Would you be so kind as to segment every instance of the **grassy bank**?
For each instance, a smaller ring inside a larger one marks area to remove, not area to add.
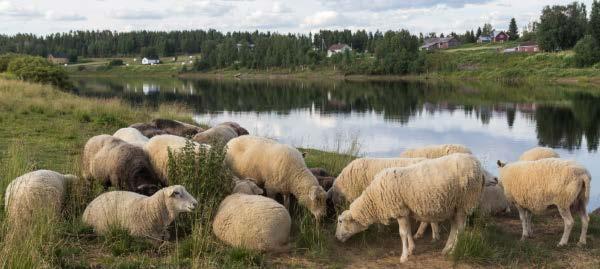
[[[63,222],[36,224],[37,229],[26,232],[27,237],[12,239],[10,230],[4,223],[4,212],[0,212],[0,264],[3,268],[191,268],[205,268],[209,267],[234,268],[262,267],[273,268],[342,268],[351,266],[361,268],[398,267],[400,244],[397,226],[374,225],[367,231],[355,236],[345,243],[337,242],[334,237],[335,221],[328,218],[319,229],[310,217],[301,208],[292,208],[293,225],[292,234],[294,250],[289,254],[269,255],[225,246],[214,239],[206,225],[206,219],[220,197],[209,196],[202,201],[211,201],[191,219],[184,216],[177,221],[177,238],[162,245],[156,245],[130,237],[122,231],[116,229],[106,236],[96,236],[91,229],[81,224],[80,215],[87,202],[101,191],[93,186],[75,185],[67,202]],[[4,193],[7,184],[17,176],[35,169],[50,169],[65,173],[81,174],[79,163],[83,146],[87,139],[100,133],[112,133],[119,128],[134,122],[146,121],[154,117],[166,117],[189,121],[190,112],[179,104],[162,104],[157,108],[139,107],[133,108],[118,99],[87,99],[46,86],[0,79],[0,194]],[[415,255],[410,259],[406,267],[428,267],[447,268],[455,266],[468,268],[485,266],[496,267],[571,267],[589,268],[600,265],[600,219],[594,217],[590,225],[588,246],[584,248],[575,247],[573,241],[580,232],[575,226],[570,245],[562,250],[554,247],[562,231],[562,220],[552,212],[535,218],[536,238],[524,243],[519,243],[520,225],[517,217],[475,218],[470,221],[468,230],[461,238],[457,253],[447,258],[440,254],[444,241],[432,243],[428,237],[416,241]],[[202,165],[218,168],[206,170],[182,164],[183,169],[176,170],[179,182],[186,185],[197,196],[222,193],[193,182],[196,176],[213,179],[205,186],[215,186],[214,182],[227,176],[219,169],[223,154],[218,151]],[[306,162],[311,167],[323,167],[336,175],[358,152],[359,147],[353,142],[347,147],[332,145],[332,153],[307,148]],[[444,224],[441,237],[446,239],[448,227]],[[183,164],[194,162],[182,157]]]

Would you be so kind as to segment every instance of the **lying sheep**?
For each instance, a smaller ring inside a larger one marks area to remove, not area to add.
[[[82,218],[84,223],[93,227],[95,232],[101,234],[106,234],[110,228],[115,227],[122,228],[128,231],[132,236],[141,237],[146,237],[156,240],[163,240],[168,239],[167,227],[172,223],[179,213],[188,212],[192,212],[197,205],[197,201],[189,194],[183,186],[175,185],[160,190],[151,196],[146,196],[131,192],[121,191],[113,191],[104,193],[97,197],[86,207]]]
[[[297,149],[285,144],[281,144],[269,139],[251,136],[242,136],[230,140],[227,144],[228,149],[226,154],[225,161],[235,175],[241,178],[250,178],[255,179],[257,184],[265,186],[267,196],[275,198],[276,194],[281,193],[284,197],[284,203],[289,209],[289,195],[293,194],[297,199],[300,204],[308,208],[315,217],[319,219],[326,214],[326,196],[325,192],[304,162],[302,155]]]
[[[346,202],[350,203],[360,196],[362,192],[366,189],[373,180],[376,174],[387,168],[398,167],[406,167],[420,162],[427,159],[423,158],[360,158],[352,161],[344,168],[335,180],[332,187],[328,191],[327,196],[335,205],[339,206]]]
[[[477,205],[484,186],[483,170],[478,160],[470,154],[454,154],[444,157],[425,161],[403,168],[388,168],[377,174],[374,180],[358,198],[339,216],[336,231],[336,238],[343,242],[358,232],[366,230],[373,223],[389,224],[390,219],[397,219],[400,227],[400,235],[402,239],[402,251],[401,262],[405,262],[414,249],[414,242],[411,234],[410,217],[425,222],[438,222],[448,219],[452,220],[450,235],[442,252],[446,254],[453,249],[458,235],[464,228],[467,216],[472,212]]]
[[[203,132],[196,134],[193,138],[193,140],[199,143],[209,144],[213,145],[218,144],[224,145],[230,140],[238,136],[236,129],[228,125],[220,124],[209,129]]]
[[[571,212],[579,213],[581,220],[581,234],[577,245],[585,245],[589,218],[586,208],[589,200],[591,175],[584,167],[572,161],[555,158],[548,158],[535,161],[521,161],[513,163],[507,165],[499,161],[501,184],[507,199],[517,207],[522,223],[523,231],[521,240],[531,236],[533,232],[531,218],[533,213],[541,212],[551,205],[556,205],[564,221],[564,232],[557,246],[563,246],[567,244],[574,222]]]
[[[147,195],[150,195],[166,184],[159,179],[156,174],[145,151],[141,148],[128,143],[118,138],[108,135],[100,135],[90,138],[84,147],[83,160],[83,170],[84,178],[89,180],[94,179],[100,181],[105,187],[114,186],[124,190],[132,191]]]
[[[138,130],[134,128],[128,127],[126,128],[122,128],[116,131],[113,135],[113,137],[116,137],[126,142],[134,145],[143,148],[146,143],[147,143],[149,139],[145,136]]]
[[[286,208],[272,199],[257,195],[252,195],[240,193],[234,193],[223,200],[219,207],[212,224],[213,231],[217,238],[229,245],[253,250],[269,252],[288,252],[291,248],[290,241],[291,218]]]
[[[519,161],[533,161],[548,158],[560,158],[559,154],[554,151],[553,149],[545,147],[535,147],[525,152],[520,156]]]
[[[238,136],[246,135],[250,134],[249,133],[245,128],[241,127],[238,123],[234,122],[224,122],[220,124],[222,125],[226,125],[230,126],[235,129]]]
[[[427,159],[437,158],[448,155],[454,153],[463,153],[472,154],[471,150],[463,145],[457,144],[443,144],[439,145],[433,145],[421,147],[420,148],[408,149],[401,154],[400,157],[407,158],[429,158]]]
[[[16,227],[30,223],[34,220],[36,216],[46,218],[56,218],[60,215],[60,211],[65,198],[68,185],[79,179],[73,175],[65,175],[49,170],[37,170],[23,175],[10,182],[5,191],[5,209],[9,222],[16,225]]]
[[[166,132],[169,134],[184,137],[191,137],[199,133],[205,131],[200,127],[175,120],[165,119],[152,119],[152,124],[157,127],[157,128]]]
[[[159,136],[152,137],[145,146],[144,149],[149,156],[152,166],[158,177],[166,185],[168,185],[168,173],[169,151],[176,155],[185,147],[187,143],[192,142],[188,139],[174,135],[157,135]],[[201,148],[210,149],[210,146],[198,144],[198,143],[193,142],[196,151],[200,151]]]
[[[159,129],[154,124],[148,123],[136,123],[129,126],[131,128],[137,129],[139,131],[145,136],[148,138],[151,138],[155,136],[160,135],[167,134],[167,132]]]

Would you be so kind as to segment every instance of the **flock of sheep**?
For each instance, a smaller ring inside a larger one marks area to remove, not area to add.
[[[233,122],[223,123],[206,130],[196,126],[172,120],[158,119],[148,123],[140,123],[118,130],[114,135],[101,135],[90,138],[83,149],[83,178],[100,181],[105,187],[113,186],[121,190],[102,193],[88,205],[82,216],[83,222],[93,227],[96,233],[103,234],[113,225],[126,229],[134,236],[163,240],[170,239],[166,229],[180,213],[193,211],[199,202],[181,185],[169,185],[168,170],[169,152],[177,153],[192,141],[196,150],[210,150],[213,146],[226,144],[225,165],[233,172],[232,182],[222,182],[234,185],[233,193],[223,200],[213,220],[213,233],[228,245],[269,252],[290,251],[290,232],[292,221],[288,210],[292,195],[299,205],[308,209],[318,221],[334,208],[344,208],[337,220],[336,238],[343,242],[375,223],[389,224],[392,219],[398,221],[402,245],[401,262],[405,262],[415,249],[414,238],[420,238],[431,223],[433,240],[440,239],[438,223],[449,220],[451,224],[450,234],[442,253],[447,253],[454,248],[459,233],[464,229],[467,217],[477,208],[488,215],[510,210],[512,204],[518,210],[523,229],[522,240],[532,235],[532,214],[541,212],[553,204],[557,207],[564,221],[564,231],[558,246],[566,245],[574,223],[572,213],[580,215],[582,226],[579,244],[585,244],[589,219],[586,209],[589,198],[591,176],[585,168],[573,161],[561,159],[552,149],[538,147],[524,153],[517,162],[506,164],[499,161],[500,180],[485,170],[469,149],[461,145],[434,145],[405,151],[397,158],[359,158],[348,164],[336,178],[330,177],[323,169],[307,167],[302,153],[293,147],[273,140],[249,135],[245,129]],[[25,223],[41,208],[48,209],[58,216],[69,184],[78,177],[40,169],[26,174],[9,183],[5,196],[5,208],[11,222]],[[416,232],[412,235],[411,220],[422,222]],[[283,205],[275,200],[277,195],[283,196]]]

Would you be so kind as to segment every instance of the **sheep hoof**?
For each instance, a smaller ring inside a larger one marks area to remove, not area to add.
[[[581,241],[577,243],[577,246],[579,247],[583,247],[587,244],[586,243],[585,241]]]
[[[433,243],[438,241],[439,239],[440,238],[433,237],[431,241]]]
[[[421,233],[416,233],[416,235],[415,233],[413,237],[416,239],[419,239],[423,237],[423,234]]]
[[[401,256],[400,261],[400,263],[404,263],[408,260],[408,256]]]
[[[557,246],[558,247],[564,247],[568,244],[564,242],[563,242],[559,242]]]

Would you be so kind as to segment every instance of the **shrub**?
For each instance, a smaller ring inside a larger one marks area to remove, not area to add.
[[[8,68],[9,62],[18,57],[20,57],[22,56],[18,54],[8,53],[9,54],[4,54],[0,56],[0,73],[2,72],[6,72]]]
[[[596,40],[590,35],[586,35],[585,37],[578,41],[574,48],[575,56],[574,55],[576,65],[580,67],[584,67],[591,66],[599,62],[600,62],[600,46]]]
[[[20,56],[12,59],[8,65],[7,72],[10,73],[23,80],[37,83],[50,84],[63,89],[70,89],[72,86],[68,79],[67,73],[61,68],[52,64],[44,58],[33,56]]]
[[[116,66],[120,66],[124,65],[124,64],[123,60],[119,59],[113,59],[108,62],[107,66],[111,67]]]

